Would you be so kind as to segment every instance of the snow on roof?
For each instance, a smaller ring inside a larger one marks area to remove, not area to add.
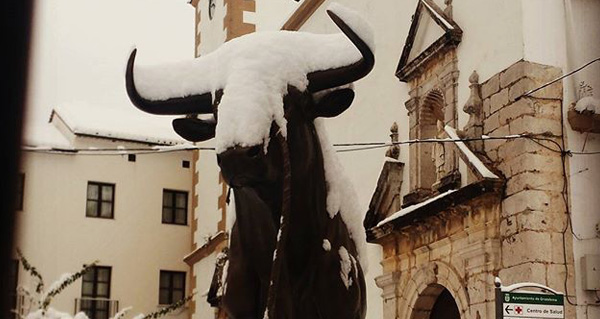
[[[577,112],[582,113],[586,111],[590,112],[594,114],[600,114],[600,99],[595,98],[592,96],[587,96],[578,100],[574,108]]]
[[[112,108],[92,107],[80,105],[66,105],[54,108],[52,112],[51,121],[55,120],[54,116],[58,115],[75,135],[97,136],[101,138],[118,139],[146,143],[166,145],[172,145],[186,142],[175,134],[170,123],[174,117],[161,117],[153,116],[131,108],[116,109]]]
[[[422,202],[406,207],[389,216],[378,223],[376,227],[379,227],[385,224],[398,218],[406,215],[428,204],[447,196],[452,193],[457,191],[453,189],[426,200]]]
[[[72,145],[66,137],[51,124],[48,123],[36,124],[29,123],[24,126],[23,139],[22,144],[27,147],[37,149],[49,149],[53,148],[60,149],[71,149]]]
[[[362,57],[359,51],[343,33],[329,34],[315,34],[300,32],[275,31],[252,33],[225,43],[216,50],[192,61],[185,61],[157,66],[135,66],[135,85],[140,95],[147,99],[158,100],[204,93],[224,89],[224,94],[219,105],[219,119],[216,129],[216,149],[218,153],[234,145],[245,146],[268,144],[271,123],[275,122],[286,137],[286,123],[283,110],[283,97],[287,92],[288,84],[304,91],[308,86],[307,74],[311,72],[344,66],[359,61]],[[372,47],[374,42],[371,29],[358,14],[339,5],[333,4],[328,8],[341,17]]]
[[[488,169],[485,165],[468,147],[459,137],[455,129],[447,125],[444,128],[451,141],[455,143],[462,154],[461,158],[466,158],[474,169],[476,169],[481,177],[488,179],[499,179],[499,177]],[[406,207],[382,220],[375,227],[379,227],[391,221],[408,214],[426,205],[439,200],[451,194],[457,190],[452,189],[419,203]]]
[[[443,23],[446,28],[450,30],[454,29],[454,28],[449,21],[448,21],[437,12],[427,1],[421,0],[420,0],[426,7],[431,14],[435,15],[436,18]]]
[[[483,162],[463,143],[460,139],[455,129],[447,125],[443,128],[451,139],[452,139],[459,149],[460,152],[467,158],[469,162],[478,172],[483,178],[498,179],[500,178],[487,168]]]

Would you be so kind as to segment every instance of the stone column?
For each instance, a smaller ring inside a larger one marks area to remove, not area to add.
[[[399,281],[400,277],[400,272],[391,272],[380,276],[375,279],[377,286],[382,289],[383,309],[383,318],[397,318],[398,316],[397,310],[398,310],[399,297],[400,293],[398,286]]]

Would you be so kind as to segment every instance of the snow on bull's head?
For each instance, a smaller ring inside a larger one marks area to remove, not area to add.
[[[220,154],[231,148],[252,148],[254,153],[257,147],[266,147],[272,134],[272,125],[276,124],[282,135],[286,138],[287,126],[286,109],[297,100],[308,100],[313,118],[335,116],[346,110],[355,95],[351,89],[335,89],[364,77],[370,72],[374,64],[372,29],[356,13],[336,4],[332,4],[327,11],[334,23],[341,29],[342,33],[326,35],[284,31],[252,33],[227,42],[214,52],[190,61],[159,66],[143,67],[134,67],[136,49],[131,53],[127,67],[126,78],[127,91],[132,103],[145,112],[168,115],[188,115],[173,121],[174,130],[189,141],[201,141],[216,137],[216,151]],[[213,119],[207,120],[198,118],[197,114],[214,114]],[[304,96],[289,99],[290,90]],[[315,102],[313,95],[319,95],[319,100],[327,103]]]

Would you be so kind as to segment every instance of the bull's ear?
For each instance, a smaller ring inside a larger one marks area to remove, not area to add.
[[[208,120],[203,120],[196,118],[181,118],[173,120],[172,124],[174,129],[176,133],[185,139],[192,142],[199,142],[207,140],[215,137],[216,122]]]
[[[316,103],[315,110],[314,118],[321,117],[333,117],[337,116],[345,111],[351,104],[353,100],[355,95],[353,90],[349,88],[344,88],[329,92],[324,96]]]

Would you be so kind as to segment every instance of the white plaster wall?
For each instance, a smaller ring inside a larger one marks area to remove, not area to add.
[[[197,282],[195,299],[196,305],[196,310],[192,316],[192,319],[201,319],[214,318],[215,308],[210,307],[206,299],[211,283],[216,261],[216,254],[211,254],[194,265],[194,271],[196,275],[196,284]]]
[[[463,31],[462,41],[457,48],[459,75],[458,84],[458,102],[457,106],[459,118],[459,128],[463,127],[468,121],[468,115],[461,110],[469,97],[470,92],[468,79],[473,71],[477,71],[481,83],[523,58],[522,12],[521,5],[521,0],[496,1],[492,0],[467,0],[463,1],[453,1],[453,18]],[[465,175],[465,171],[461,169],[461,174]]]
[[[600,155],[576,155],[567,158],[569,168],[571,213],[574,231],[578,238],[574,238],[574,250],[577,296],[577,317],[587,319],[600,318],[600,306],[595,302],[598,298],[595,292],[582,290],[581,283],[580,258],[586,254],[600,254],[600,234],[595,230],[600,221],[600,196],[597,197],[600,178]],[[600,2],[587,0],[570,0],[564,1],[566,60],[562,61],[563,73],[573,70],[600,56],[600,18]],[[596,98],[600,97],[600,62],[596,62],[583,70],[563,80],[564,96],[564,101],[563,105],[565,114],[570,106],[579,99],[578,88],[580,83],[584,82],[592,87]],[[579,133],[571,130],[567,121],[565,127],[568,139],[567,144],[568,149],[578,152],[600,152],[600,134]]]
[[[198,206],[195,210],[195,217],[197,220],[197,229],[193,236],[198,248],[205,244],[207,238],[214,236],[218,231],[218,223],[221,219],[221,212],[218,207],[218,199],[222,191],[222,187],[219,183],[219,171],[214,151],[206,150],[208,151],[200,151],[196,167],[198,175],[198,184],[195,185],[195,191],[198,197]],[[193,315],[194,319],[212,318],[214,315],[214,309],[207,303],[205,294],[209,289],[215,267],[216,254],[214,253],[194,264],[193,268],[196,279],[196,310]],[[203,143],[199,143],[199,146],[209,147],[213,146],[211,141]]]
[[[600,19],[600,2],[587,0],[547,1],[523,1],[524,20],[523,31],[525,42],[524,50],[525,60],[560,67],[564,74],[582,66],[594,59],[600,57]],[[596,155],[576,155],[566,158],[569,177],[570,209],[572,224],[575,268],[576,300],[569,300],[577,305],[577,318],[600,318],[600,306],[596,304],[597,296],[593,291],[583,291],[580,258],[586,254],[600,255],[600,236],[596,229],[600,221],[598,189],[600,177],[600,158]],[[565,118],[569,109],[579,98],[579,83],[584,82],[595,90],[594,96],[598,98],[600,87],[600,62],[596,63],[563,80],[563,112],[565,119],[563,125],[567,139],[565,143],[566,148],[574,152],[600,152],[600,134],[579,133],[572,130]],[[565,292],[566,287],[558,287]],[[567,230],[568,237],[572,230]]]
[[[303,1],[303,0],[297,2],[292,0],[256,0],[256,12],[254,15],[254,20],[256,23],[256,32],[271,30],[279,30],[283,24],[288,18]]]
[[[217,226],[221,218],[221,212],[218,208],[218,198],[221,194],[223,188],[219,182],[219,173],[215,152],[211,150],[200,150],[198,160],[195,164],[195,168],[198,175],[198,184],[194,185],[198,200],[198,205],[194,213],[197,220],[197,229],[193,236],[194,243],[200,248],[205,242],[206,238],[213,236],[218,232]],[[199,0],[198,9],[201,15],[200,24],[195,31],[200,32],[200,51],[201,55],[207,54],[217,49],[226,39],[226,32],[223,28],[223,23],[227,9],[222,0],[215,0],[216,8],[212,21],[208,15],[208,0]],[[196,310],[193,315],[193,319],[214,318],[214,309],[207,303],[205,294],[209,288],[215,265],[215,254],[210,255],[193,266],[193,270],[196,277]],[[197,144],[198,146],[210,148],[215,146],[213,140]],[[248,16],[249,21],[255,17]],[[246,22],[247,15],[243,15]],[[233,213],[228,209],[228,213]]]
[[[218,208],[218,197],[221,195],[222,187],[219,183],[219,170],[216,161],[216,156],[214,151],[200,151],[196,167],[198,174],[198,184],[194,187],[198,198],[198,206],[195,211],[195,216],[198,220],[196,233],[193,237],[199,248],[204,244],[206,236],[214,236],[217,232],[217,224],[221,219],[221,212]]]
[[[111,299],[119,301],[120,308],[133,306],[132,313],[149,313],[158,309],[159,270],[187,271],[187,288],[190,280],[189,268],[181,259],[190,252],[191,242],[190,211],[188,211],[188,226],[168,225],[161,222],[163,188],[186,191],[190,194],[188,203],[191,203],[192,174],[190,168],[182,168],[182,160],[192,161],[191,152],[137,155],[137,162],[129,162],[126,156],[55,155],[25,152],[21,169],[25,174],[24,210],[17,213],[16,245],[44,277],[47,286],[59,278],[62,273],[78,271],[84,263],[99,260],[99,265],[112,266]],[[114,219],[89,218],[85,216],[87,181],[115,183]],[[52,307],[67,312],[74,311],[74,300],[81,297],[81,281],[79,280],[54,299]],[[112,145],[95,139],[85,138],[78,145]],[[27,286],[30,278],[21,268],[19,278],[20,284]],[[187,310],[171,317],[182,319],[187,317]],[[129,147],[140,147],[134,144],[117,143]]]
[[[208,0],[200,0],[196,10],[200,10],[201,17],[200,20],[200,54],[203,55],[213,51],[226,41],[226,32],[223,28],[225,15],[227,10],[223,0],[215,0],[214,2],[216,6],[212,21],[209,17],[208,10]]]
[[[529,0],[522,1],[523,13],[523,24],[524,58],[525,60],[542,64],[558,66],[562,66],[566,58],[566,51],[565,14],[564,5],[565,1],[561,0]]]

